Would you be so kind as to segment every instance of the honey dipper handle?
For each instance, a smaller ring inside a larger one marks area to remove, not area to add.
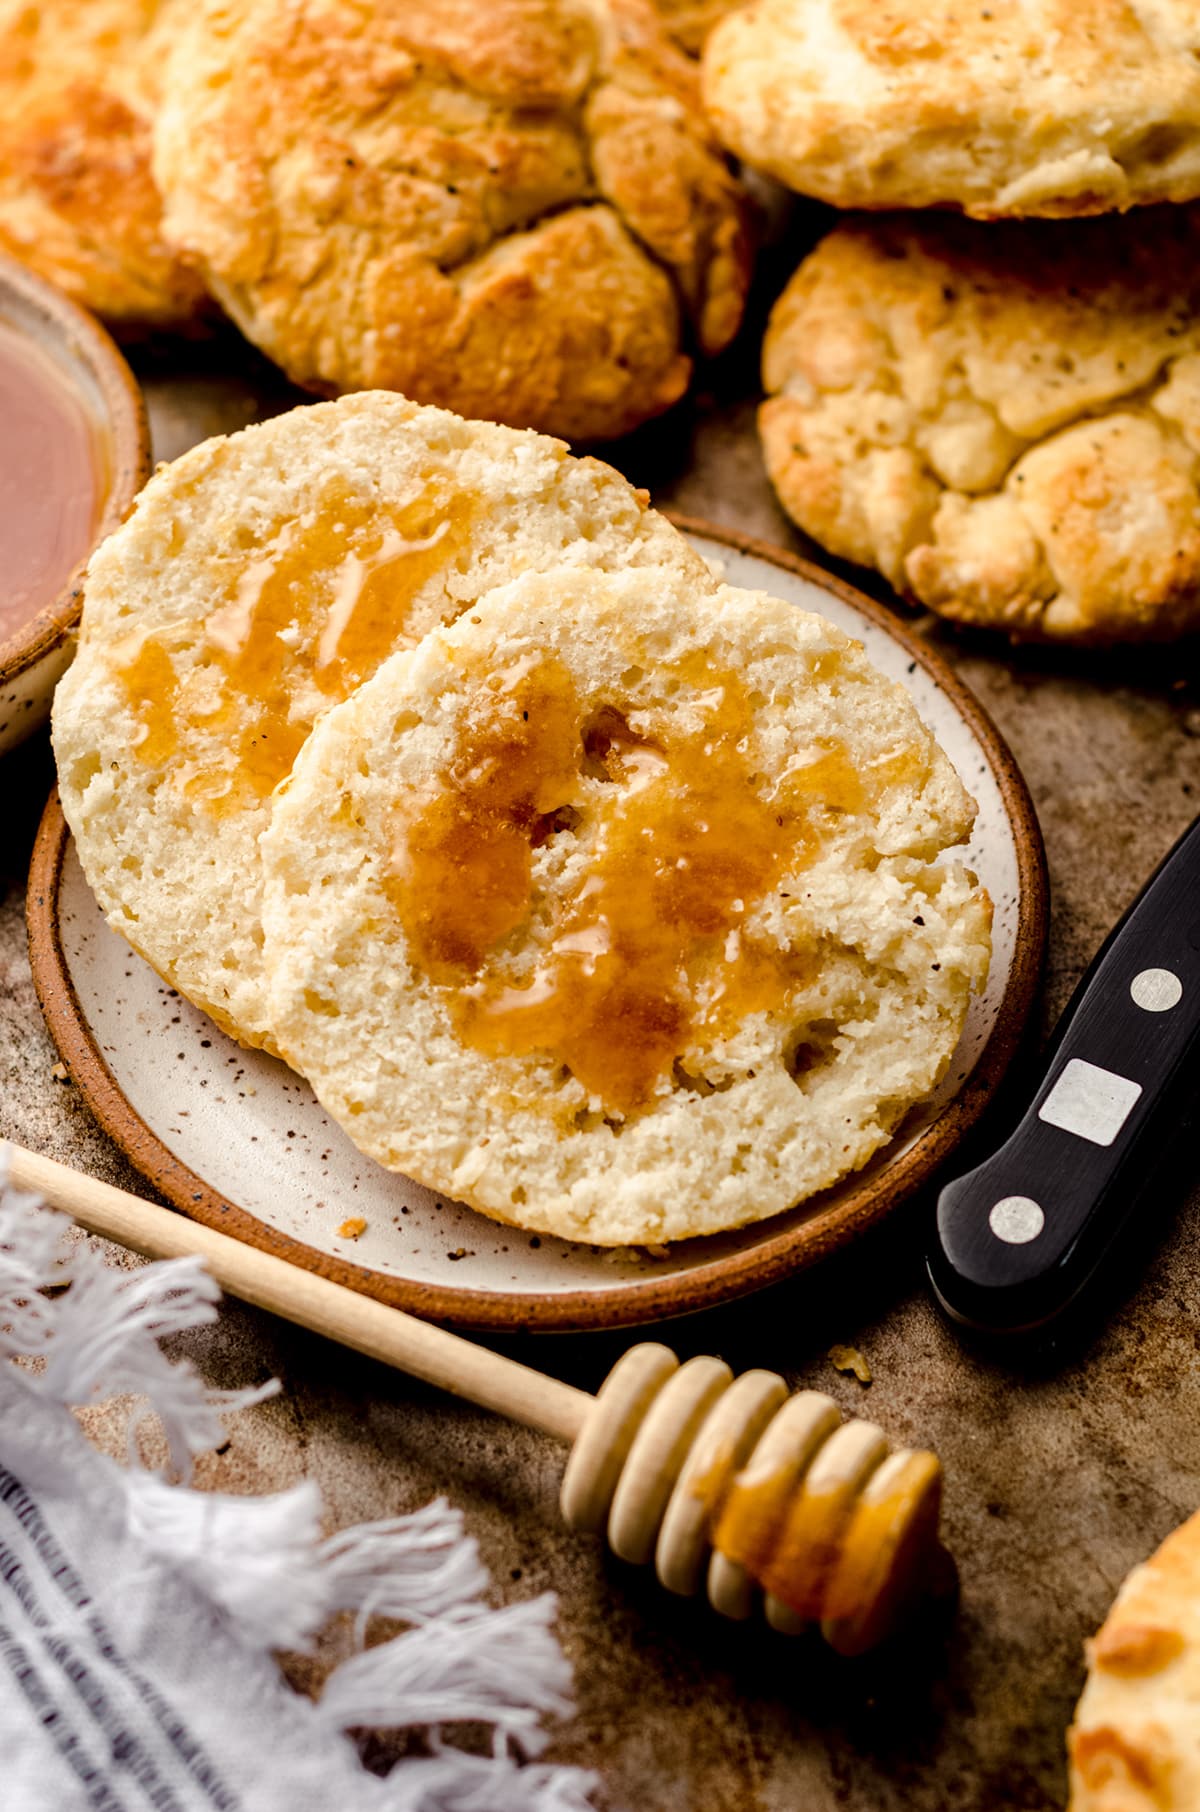
[[[573,1443],[594,1400],[587,1393],[408,1314],[304,1270],[235,1239],[14,1144],[0,1145],[0,1158],[7,1149],[11,1182],[71,1215],[83,1227],[152,1258],[198,1255],[226,1292],[456,1395]]]

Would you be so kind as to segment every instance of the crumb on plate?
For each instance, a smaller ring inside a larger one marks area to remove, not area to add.
[[[844,1373],[852,1373],[864,1387],[872,1383],[872,1373],[866,1357],[857,1347],[835,1343],[828,1351],[828,1356],[835,1369]]]

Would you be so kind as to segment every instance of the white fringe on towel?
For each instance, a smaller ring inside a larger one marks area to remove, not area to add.
[[[570,1670],[549,1629],[557,1606],[552,1594],[494,1611],[482,1605],[460,1607],[384,1645],[363,1651],[343,1664],[328,1681],[319,1709],[336,1727],[349,1728],[363,1724],[388,1727],[411,1722],[433,1727],[449,1721],[491,1723],[498,1739],[512,1741],[524,1754],[537,1754],[546,1744],[540,1721],[543,1714],[564,1715],[570,1711]]]
[[[551,1629],[557,1604],[552,1594],[497,1610],[481,1602],[489,1578],[458,1511],[441,1499],[414,1513],[321,1537],[319,1492],[311,1482],[264,1499],[197,1492],[144,1470],[132,1449],[128,1469],[113,1468],[114,1488],[123,1493],[127,1526],[139,1551],[184,1580],[221,1613],[227,1627],[249,1651],[307,1647],[336,1610],[357,1610],[360,1642],[367,1617],[376,1613],[414,1625],[400,1636],[355,1654],[330,1674],[313,1716],[337,1744],[340,1731],[376,1726],[422,1729],[433,1753],[402,1759],[384,1780],[361,1774],[370,1802],[394,1812],[588,1812],[595,1778],[578,1769],[517,1762],[540,1753],[548,1739],[541,1720],[570,1712],[570,1668]],[[192,1456],[220,1442],[220,1417],[274,1394],[276,1383],[245,1392],[211,1393],[188,1360],[169,1361],[158,1340],[216,1319],[219,1290],[198,1259],[163,1260],[129,1272],[108,1266],[94,1245],[65,1241],[69,1220],[9,1187],[6,1148],[0,1143],[0,1356],[37,1358],[41,1369],[13,1374],[40,1399],[77,1404],[118,1392],[142,1394],[163,1423],[174,1468],[185,1473]],[[32,1473],[69,1468],[73,1428],[64,1414],[60,1448],[0,1453],[0,1458],[34,1490],[48,1482]],[[468,1754],[445,1745],[439,1727],[465,1722],[491,1727],[493,1755]]]

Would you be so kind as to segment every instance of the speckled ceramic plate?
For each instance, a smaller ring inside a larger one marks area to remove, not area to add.
[[[614,1253],[501,1226],[363,1158],[324,1113],[305,1083],[276,1060],[236,1045],[176,994],[109,929],[83,877],[56,798],[46,807],[31,874],[29,921],[35,981],[48,1022],[70,1072],[99,1121],[145,1175],[183,1212],[341,1282],[426,1316],[484,1329],[574,1329],[628,1325],[705,1307],[780,1279],[862,1233],[929,1177],[975,1120],[1008,1064],[1035,995],[1045,938],[1046,886],[1040,833],[1027,791],[1005,745],[973,697],[925,646],[890,614],[803,561],[701,524],[684,523],[693,541],[737,585],[764,589],[824,614],[863,642],[875,665],[904,683],[981,807],[968,857],[995,901],[994,958],[987,992],[973,1004],[955,1060],[936,1096],[911,1114],[883,1153],[847,1182],[790,1212],[735,1233],[676,1244],[663,1256]],[[341,1236],[338,1228],[350,1218],[366,1222],[358,1240]]]

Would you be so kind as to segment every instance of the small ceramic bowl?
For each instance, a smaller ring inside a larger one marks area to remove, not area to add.
[[[103,478],[92,543],[55,598],[0,642],[0,755],[46,720],[55,686],[70,661],[81,607],[82,580],[88,553],[123,520],[150,471],[150,438],[142,397],[134,377],[112,341],[95,320],[49,284],[12,259],[0,255],[0,323],[21,334],[52,360],[93,422],[102,456]]]

